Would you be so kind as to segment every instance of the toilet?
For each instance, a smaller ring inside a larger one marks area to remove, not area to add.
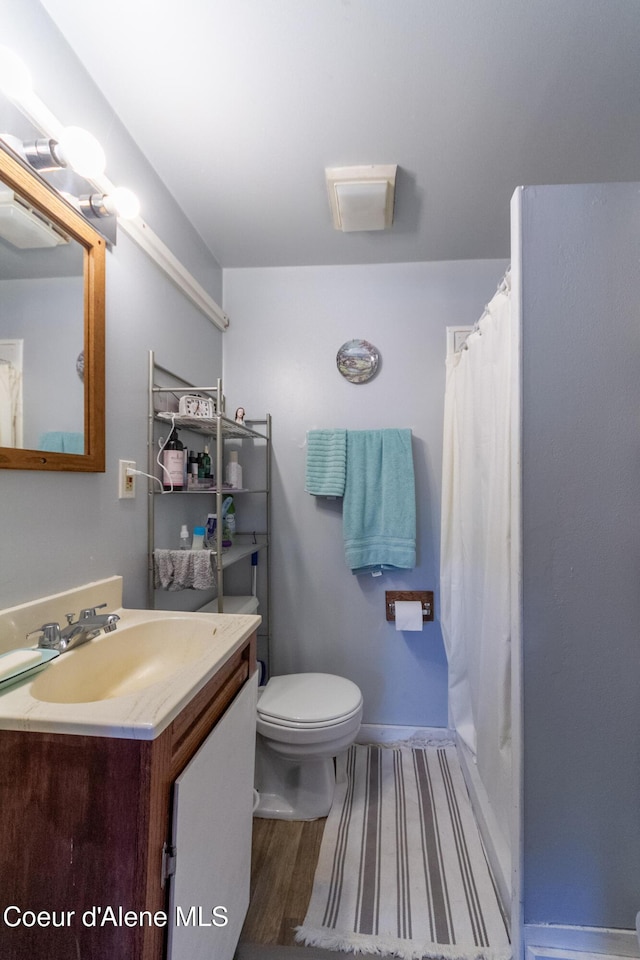
[[[254,817],[293,820],[311,820],[326,816],[331,808],[335,786],[334,758],[354,742],[361,723],[363,704],[362,694],[357,685],[346,678],[322,673],[306,673],[272,677],[260,692],[257,707],[256,770],[255,784],[258,796]]]

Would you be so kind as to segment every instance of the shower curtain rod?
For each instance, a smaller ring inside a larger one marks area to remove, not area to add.
[[[511,266],[509,266],[497,287],[494,296],[500,293],[506,292],[510,292],[511,288]],[[480,324],[489,311],[490,304],[486,304],[482,313],[478,320],[474,324],[469,334],[469,336],[476,332],[482,335],[479,329]],[[462,346],[462,349],[467,350],[469,349],[468,342],[469,337],[468,336]]]

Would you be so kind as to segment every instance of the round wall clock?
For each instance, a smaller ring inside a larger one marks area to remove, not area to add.
[[[375,374],[378,368],[380,356],[376,347],[366,340],[356,339],[345,342],[340,348],[336,357],[337,368],[343,376],[352,383],[363,383],[371,379]]]

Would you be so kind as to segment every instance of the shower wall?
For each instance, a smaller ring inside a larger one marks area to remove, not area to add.
[[[640,902],[640,751],[638,624],[640,620],[640,386],[640,184],[528,187],[520,192],[523,390],[522,461],[523,539],[524,917],[529,941],[548,934],[554,924],[557,943],[575,936],[575,927],[632,929]],[[636,935],[629,933],[627,948],[637,954]]]

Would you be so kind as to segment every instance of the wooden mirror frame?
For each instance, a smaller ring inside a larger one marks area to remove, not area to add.
[[[0,468],[8,469],[101,472],[105,471],[105,276],[106,244],[104,239],[65,201],[44,181],[0,145],[0,179],[58,225],[84,247],[84,454],[75,454],[6,447],[0,447]]]

